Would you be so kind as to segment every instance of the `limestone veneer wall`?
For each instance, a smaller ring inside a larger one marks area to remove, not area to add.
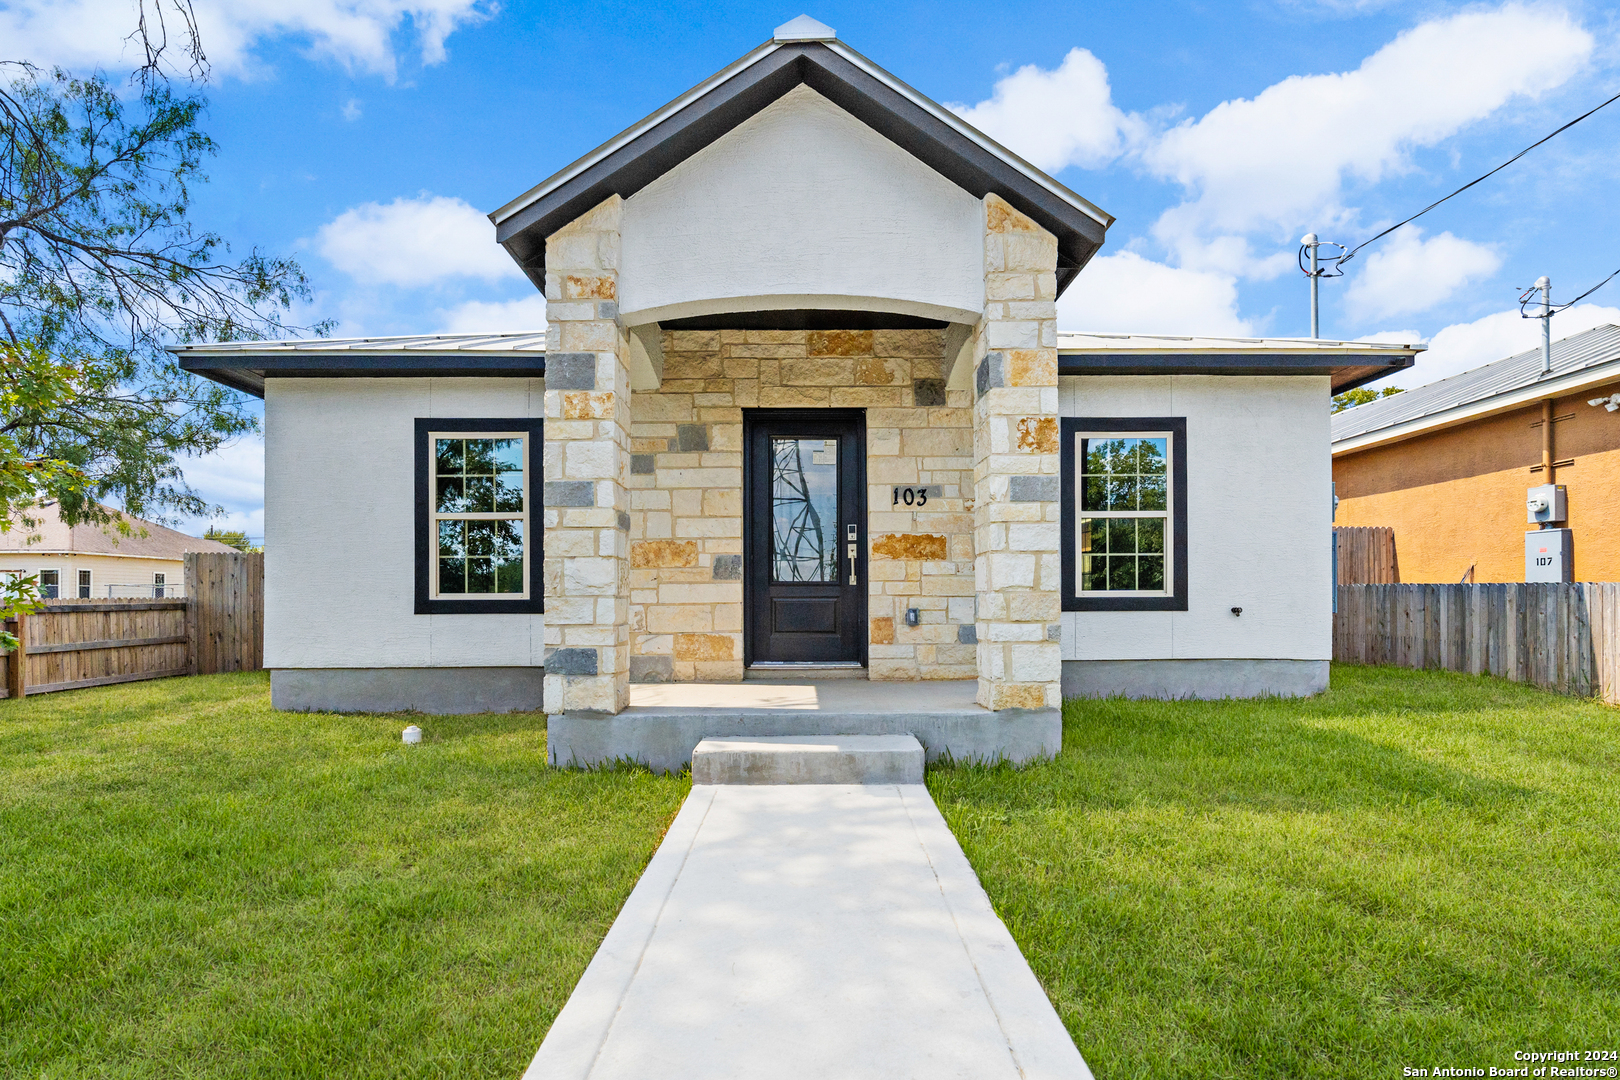
[[[663,383],[658,391],[636,391],[632,397],[630,496],[630,672],[632,681],[736,680],[743,675],[742,418],[746,408],[864,408],[867,420],[869,660],[871,678],[893,680],[975,677],[972,485],[972,420],[969,391],[945,391],[941,331],[723,331],[665,332]],[[943,490],[925,509],[892,508],[893,485],[937,485]],[[919,608],[920,626],[905,626],[906,609]]]

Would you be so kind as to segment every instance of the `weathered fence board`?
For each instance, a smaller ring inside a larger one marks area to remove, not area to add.
[[[1577,696],[1597,696],[1612,704],[1620,704],[1620,583],[1575,583],[1567,584],[1340,584],[1333,633],[1334,660],[1353,663],[1380,664],[1496,675]]]
[[[187,630],[194,640],[192,655],[195,674],[261,669],[263,664],[263,553],[190,553],[185,556],[186,591],[192,605],[192,620]]]
[[[1400,579],[1396,552],[1394,530],[1390,527],[1347,527],[1334,527],[1334,538],[1337,549],[1337,583],[1341,585],[1398,583]]]
[[[6,628],[19,637],[20,649],[3,657],[4,689],[0,696],[12,697],[179,675],[260,669],[263,661],[263,554],[202,553],[185,556],[186,598],[162,600],[52,600],[20,620],[7,621]]]
[[[27,695],[183,673],[189,667],[185,643],[186,600],[117,603],[58,599],[23,617],[18,635],[23,643],[21,667]]]

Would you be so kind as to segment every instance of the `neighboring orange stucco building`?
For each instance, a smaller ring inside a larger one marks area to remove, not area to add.
[[[1620,414],[1589,402],[1620,393],[1620,329],[1609,324],[1555,343],[1551,373],[1543,374],[1539,348],[1436,383],[1348,410],[1333,418],[1333,473],[1340,502],[1336,525],[1393,526],[1402,582],[1459,582],[1473,567],[1472,581],[1523,582],[1526,489],[1551,482],[1566,485],[1576,581],[1620,581],[1620,431]]]

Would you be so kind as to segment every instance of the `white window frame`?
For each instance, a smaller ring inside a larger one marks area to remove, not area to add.
[[[62,570],[58,567],[46,567],[38,570],[37,585],[41,599],[62,599]],[[44,591],[46,587],[43,576],[47,573],[55,573],[57,577],[56,588],[58,594],[54,597],[47,597]]]
[[[1075,565],[1075,596],[1120,599],[1170,597],[1174,595],[1175,480],[1175,433],[1169,430],[1095,431],[1076,431],[1071,449],[1075,463],[1074,483],[1075,533],[1073,537]],[[1147,439],[1162,438],[1166,440],[1166,482],[1165,509],[1161,511],[1085,511],[1084,506],[1084,443],[1089,440],[1128,439]],[[1084,559],[1088,556],[1083,549],[1084,521],[1088,518],[1162,518],[1164,522],[1163,559],[1164,588],[1159,590],[1085,590],[1084,585]]]
[[[451,429],[427,431],[428,475],[427,539],[429,554],[429,599],[436,601],[528,601],[531,597],[534,570],[532,554],[534,548],[531,521],[534,496],[531,433],[523,430],[503,431],[468,431]],[[522,447],[522,476],[523,510],[517,514],[506,512],[474,513],[440,513],[437,508],[436,442],[440,439],[487,440],[518,440]],[[439,589],[439,552],[438,543],[439,523],[446,520],[476,521],[483,520],[519,520],[522,525],[523,588],[522,593],[445,593]]]
[[[75,583],[75,597],[82,599],[93,598],[93,573],[92,569],[79,568],[74,571]]]
[[[159,599],[166,598],[166,591],[168,587],[166,577],[166,572],[153,572],[153,580],[152,584],[153,592],[153,599]]]

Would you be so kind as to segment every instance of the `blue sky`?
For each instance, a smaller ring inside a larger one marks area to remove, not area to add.
[[[774,27],[807,9],[858,51],[971,120],[1117,217],[1106,246],[1060,302],[1060,328],[1303,336],[1308,330],[1307,289],[1293,262],[1302,232],[1354,244],[1491,167],[1620,89],[1617,11],[1589,4],[1444,4],[1293,0],[1222,4],[818,4],[571,5],[469,0],[198,0],[213,70],[207,127],[222,149],[197,200],[197,217],[237,246],[299,255],[317,292],[303,319],[336,318],[339,335],[533,329],[544,319],[541,301],[496,245],[484,215],[768,38]],[[1424,339],[1434,347],[1399,384],[1422,383],[1530,346],[1537,329],[1518,318],[1515,297],[1541,273],[1552,276],[1556,300],[1585,289],[1618,267],[1619,102],[1480,186],[1369,249],[1324,289],[1323,336]],[[119,69],[131,0],[0,0],[0,36],[21,59]],[[262,447],[251,439],[188,467],[188,479],[229,512],[224,523],[262,535]],[[1555,337],[1620,318],[1620,283],[1554,321]]]

